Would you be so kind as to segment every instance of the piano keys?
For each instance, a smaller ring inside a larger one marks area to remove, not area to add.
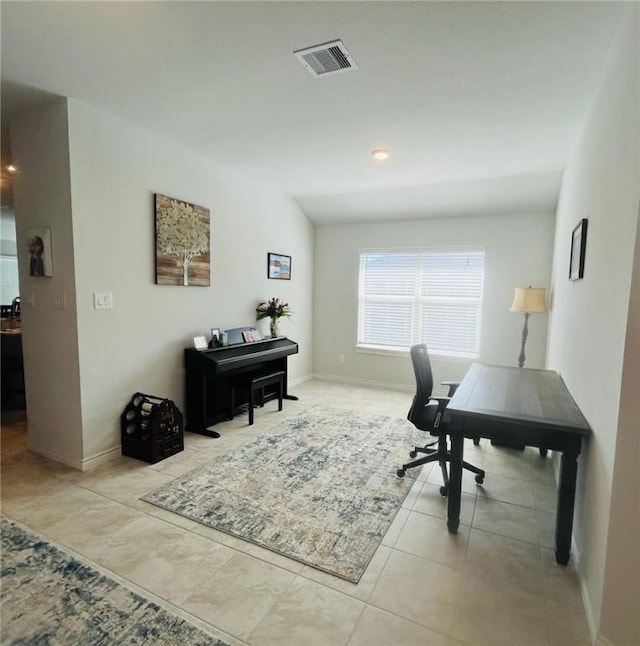
[[[186,420],[185,430],[213,437],[220,437],[219,433],[207,428],[217,423],[231,418],[230,403],[231,388],[236,378],[252,373],[276,371],[281,370],[285,372],[284,383],[284,399],[298,399],[287,392],[287,357],[298,352],[298,344],[284,337],[279,337],[274,339],[270,339],[203,350],[187,347],[184,352],[185,372]]]

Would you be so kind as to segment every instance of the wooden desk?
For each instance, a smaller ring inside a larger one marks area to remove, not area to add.
[[[569,562],[578,456],[580,452],[582,437],[590,432],[590,428],[559,375],[555,371],[492,366],[475,363],[470,369],[447,407],[450,417],[450,425],[447,431],[451,438],[451,467],[448,506],[448,528],[451,533],[456,533],[459,525],[464,438],[482,437],[506,443],[517,441],[525,445],[562,452],[556,516],[556,561],[563,565]]]

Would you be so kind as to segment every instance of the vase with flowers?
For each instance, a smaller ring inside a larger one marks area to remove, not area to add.
[[[292,312],[289,308],[289,304],[277,298],[272,298],[268,300],[260,302],[256,309],[256,320],[260,320],[266,318],[270,318],[270,329],[271,337],[275,338],[279,336],[279,319],[284,316],[287,317],[291,316]]]

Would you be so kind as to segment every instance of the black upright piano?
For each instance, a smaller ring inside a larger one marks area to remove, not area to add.
[[[211,425],[229,418],[231,388],[235,379],[244,374],[265,371],[284,371],[284,398],[295,399],[287,394],[287,356],[298,353],[298,344],[284,337],[279,337],[274,339],[270,339],[202,350],[188,348],[184,351],[186,390],[186,430],[214,437],[219,437],[219,433],[206,429]]]

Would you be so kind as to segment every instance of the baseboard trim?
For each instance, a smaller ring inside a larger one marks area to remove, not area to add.
[[[27,440],[27,449],[32,452],[77,470],[82,470],[82,460],[68,456],[48,447],[32,442],[29,437]]]
[[[287,384],[288,388],[298,386],[306,382],[311,380],[313,378],[312,374],[294,378],[288,378]]]
[[[88,458],[76,459],[45,446],[31,442],[28,438],[27,445],[28,450],[79,471],[86,471],[112,459],[115,454],[120,454],[120,446],[115,447],[108,449]]]
[[[405,392],[412,392],[415,390],[415,386],[402,385],[395,383],[383,382],[347,377],[318,373],[314,373],[311,378],[320,380],[351,385],[371,388],[391,390]]]
[[[121,446],[117,446],[96,454],[88,458],[82,459],[82,469],[83,471],[91,469],[99,465],[109,461],[115,456],[121,454]]]
[[[572,547],[571,551],[573,558],[580,586],[581,595],[585,612],[592,644],[595,646],[612,646],[598,634],[598,621],[594,612],[593,605],[586,581],[582,571],[582,566],[581,553],[578,549],[575,535],[572,535]]]

